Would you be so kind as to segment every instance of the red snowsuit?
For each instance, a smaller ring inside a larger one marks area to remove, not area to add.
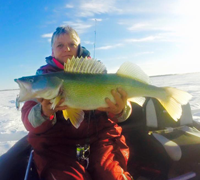
[[[39,116],[33,109],[40,105],[40,104],[35,101],[26,101],[22,109],[22,119],[26,128],[29,132],[28,139],[34,150],[34,160],[40,177],[46,180],[52,180],[56,179],[61,180],[69,179],[78,180],[88,180],[92,179],[97,180],[107,179],[112,180],[116,179],[121,180],[125,177],[128,179],[131,177],[127,171],[127,163],[129,156],[129,149],[125,142],[125,138],[121,135],[122,129],[117,123],[118,119],[111,115],[107,115],[107,113],[96,111],[85,111],[85,117],[79,128],[77,129],[73,126],[69,120],[67,121],[63,118],[62,111],[57,112],[53,120],[47,119],[35,126],[33,121],[31,121],[32,117],[36,121],[43,117],[40,113]],[[89,166],[85,170],[85,163],[77,160],[76,155],[76,148],[77,144],[84,146],[85,142],[90,144]],[[48,62],[49,59],[46,60],[48,64],[40,68],[38,72],[46,73],[51,72],[60,71],[62,70]]]

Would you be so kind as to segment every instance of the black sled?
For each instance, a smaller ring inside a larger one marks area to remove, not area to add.
[[[130,148],[130,158],[128,164],[128,170],[135,180],[200,180],[200,130],[199,124],[193,121],[190,106],[189,104],[182,106],[183,113],[179,121],[175,122],[164,109],[156,99],[147,99],[143,107],[141,107],[136,104],[132,104],[133,108],[133,112],[127,121],[120,123],[123,129],[123,135],[126,137],[127,143]],[[26,136],[20,140],[6,153],[0,157],[0,180],[40,180],[38,176],[34,162],[31,157],[32,149],[27,140],[27,136]]]

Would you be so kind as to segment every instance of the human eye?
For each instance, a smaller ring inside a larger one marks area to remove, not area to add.
[[[57,46],[58,48],[62,48],[63,46],[63,44],[58,44]]]
[[[78,46],[74,43],[72,43],[71,42],[70,47],[72,47],[76,48]]]

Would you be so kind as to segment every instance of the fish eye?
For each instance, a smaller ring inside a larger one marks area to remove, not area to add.
[[[34,79],[29,79],[29,82],[32,83],[34,82]]]

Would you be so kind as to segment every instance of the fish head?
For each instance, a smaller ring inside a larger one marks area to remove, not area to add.
[[[15,82],[18,83],[20,90],[18,101],[21,102],[29,100],[36,98],[52,99],[56,97],[59,93],[61,86],[62,88],[63,80],[55,76],[47,74],[43,75],[39,75],[33,76],[22,77],[18,79],[15,79]]]

